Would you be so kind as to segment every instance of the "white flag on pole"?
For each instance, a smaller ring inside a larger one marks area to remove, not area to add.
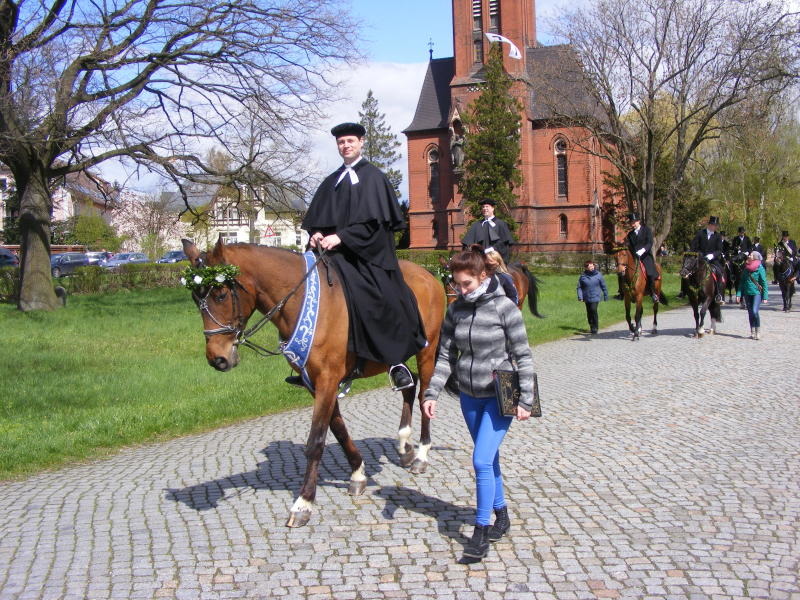
[[[517,46],[509,39],[504,36],[494,33],[486,32],[485,35],[491,42],[506,43],[510,45],[509,53],[509,57],[513,59],[521,59],[521,54]]]

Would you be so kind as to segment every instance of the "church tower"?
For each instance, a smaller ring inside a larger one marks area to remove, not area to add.
[[[548,107],[553,99],[535,102],[544,92],[537,89],[535,73],[556,68],[563,62],[567,68],[575,69],[577,64],[567,46],[541,46],[536,39],[535,0],[452,0],[454,57],[430,60],[413,121],[404,131],[407,137],[409,169],[409,217],[411,248],[433,248],[457,250],[471,218],[464,214],[458,182],[463,175],[463,146],[465,133],[462,118],[480,91],[492,36],[502,36],[504,67],[514,81],[512,92],[522,103],[519,169],[523,176],[523,184],[515,192],[517,199],[512,215],[517,223],[517,252],[558,251],[599,252],[614,232],[604,228],[603,203],[612,196],[603,184],[603,172],[611,168],[596,156],[575,150],[571,141],[578,132],[556,126]],[[582,91],[565,87],[559,93],[569,94],[571,100]]]

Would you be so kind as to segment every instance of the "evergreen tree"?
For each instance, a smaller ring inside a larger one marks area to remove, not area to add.
[[[507,222],[513,230],[517,226],[511,215],[511,209],[517,204],[514,189],[522,184],[522,177],[518,167],[520,152],[520,134],[522,103],[511,94],[513,81],[503,68],[501,44],[493,43],[491,47],[485,73],[486,82],[481,86],[481,93],[470,106],[470,110],[464,117],[465,130],[464,153],[464,174],[459,183],[459,190],[464,197],[465,209],[475,219],[480,216],[479,202],[487,197],[496,201],[496,214]]]
[[[401,196],[399,188],[402,181],[402,175],[400,171],[390,167],[400,159],[400,154],[398,150],[402,145],[385,121],[385,114],[379,112],[378,101],[370,89],[359,113],[360,123],[366,130],[362,155],[367,160],[383,171],[387,176],[397,195],[398,200]]]

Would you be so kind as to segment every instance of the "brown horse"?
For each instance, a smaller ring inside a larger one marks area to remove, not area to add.
[[[623,288],[626,318],[633,341],[639,340],[642,331],[641,320],[643,312],[643,300],[647,291],[647,279],[643,264],[627,247],[617,249],[614,253],[617,271],[623,278]],[[667,300],[661,292],[661,270],[660,265],[656,265],[659,276],[654,283],[655,287],[654,291],[664,304]],[[657,335],[657,316],[659,303],[653,302],[653,326],[652,333]],[[632,323],[630,311],[631,303],[635,301],[636,311]]]
[[[517,306],[521,310],[527,297],[530,313],[539,318],[545,318],[538,311],[538,307],[539,281],[529,270],[526,265],[519,263],[512,263],[508,265],[508,272],[512,277],[518,296]],[[448,304],[453,303],[458,296],[458,294],[453,285],[452,275],[447,271],[442,277],[442,283],[445,289]],[[440,263],[445,269],[449,269],[447,260],[440,258]]]
[[[228,371],[239,363],[238,344],[250,345],[246,338],[256,326],[244,333],[245,323],[256,310],[270,317],[282,340],[288,340],[293,332],[301,310],[305,287],[305,261],[302,255],[288,250],[245,244],[223,245],[221,238],[211,252],[200,252],[193,242],[183,240],[184,251],[194,267],[228,264],[238,266],[239,274],[233,283],[220,287],[203,288],[194,292],[193,297],[201,310],[206,335],[206,357],[210,365],[221,371]],[[307,466],[301,490],[291,510],[287,525],[291,527],[303,526],[309,521],[314,505],[318,473],[329,427],[342,447],[352,470],[348,493],[359,496],[366,488],[366,476],[362,456],[348,434],[338,401],[339,383],[353,374],[357,358],[347,350],[349,325],[346,301],[342,286],[332,266],[329,271],[320,263],[316,268],[320,274],[320,297],[316,330],[305,367],[314,389],[314,401],[311,427],[306,447]],[[400,261],[404,279],[415,295],[429,344],[416,355],[417,360],[420,402],[432,376],[445,301],[441,286],[427,270],[412,263]],[[413,444],[409,444],[415,388],[404,389],[398,448],[403,466],[410,466],[413,473],[423,473],[427,466],[427,452],[430,446],[430,422],[423,412],[419,452],[415,455]],[[368,377],[387,371],[387,365],[367,362],[360,377]]]

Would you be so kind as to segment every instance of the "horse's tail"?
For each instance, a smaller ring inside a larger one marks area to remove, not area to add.
[[[63,306],[66,306],[67,298],[67,292],[65,288],[61,286],[57,286],[53,289],[56,295],[60,300]]]
[[[659,302],[664,305],[667,306],[669,305],[668,300],[666,296],[663,291],[659,291]]]
[[[713,319],[718,322],[723,322],[720,305],[716,302],[712,301],[712,302],[709,306],[709,311]]]
[[[539,296],[538,280],[529,270],[526,265],[519,263],[519,267],[528,280],[528,303],[530,311],[533,315],[539,318],[546,318],[538,312],[538,294]]]

